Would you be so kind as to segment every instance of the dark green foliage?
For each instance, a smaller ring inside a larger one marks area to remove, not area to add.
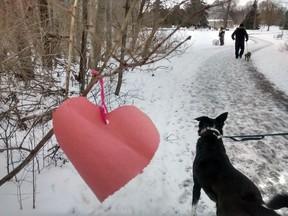
[[[185,20],[185,23],[184,21],[183,26],[188,27],[192,26],[199,27],[208,27],[208,20],[207,22],[208,15],[207,11],[204,10],[204,8],[206,4],[201,0],[191,0],[191,2],[185,5],[184,11],[183,16],[184,14],[183,20]]]
[[[288,11],[286,11],[284,17],[284,21],[283,28],[287,30],[288,28]]]
[[[259,29],[259,14],[257,6],[257,1],[255,0],[250,10],[246,16],[244,21],[243,22],[243,23],[247,30],[248,29]]]
[[[189,27],[193,26],[198,27],[208,27],[208,22],[207,20],[208,14],[204,9],[204,8],[206,4],[201,0],[191,0],[190,2],[181,7],[178,5],[172,8],[166,8],[162,5],[160,1],[156,1],[152,8],[151,12],[155,13],[156,12],[158,16],[158,19],[162,19],[161,26],[164,27],[178,26],[185,27]]]

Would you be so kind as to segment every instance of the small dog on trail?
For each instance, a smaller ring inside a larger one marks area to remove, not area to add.
[[[227,155],[222,139],[224,122],[227,119],[228,113],[223,113],[214,119],[204,116],[195,119],[199,122],[199,128],[198,133],[200,137],[197,142],[196,149],[196,156],[193,165],[193,177],[194,183],[193,188],[192,211],[192,216],[196,216],[196,205],[200,199],[201,187],[212,201],[216,202],[217,216],[280,216],[273,209],[288,207],[288,195],[276,195],[266,206],[263,200],[260,192],[256,185],[247,177],[242,173],[233,167]]]
[[[251,56],[251,52],[247,52],[245,55],[245,60],[248,61],[250,60]]]

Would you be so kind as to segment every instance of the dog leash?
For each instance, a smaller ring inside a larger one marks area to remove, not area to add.
[[[249,52],[248,47],[248,41],[246,41],[246,54]]]
[[[241,141],[254,140],[260,140],[268,136],[288,136],[288,133],[286,132],[282,133],[278,133],[264,134],[248,135],[244,135],[228,136],[223,136],[223,138],[229,138],[233,140],[233,141],[237,141],[237,142]]]

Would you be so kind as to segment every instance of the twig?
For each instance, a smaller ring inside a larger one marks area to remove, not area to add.
[[[10,180],[23,169],[26,165],[30,163],[31,161],[37,154],[45,144],[53,135],[54,134],[53,129],[50,129],[50,130],[36,146],[27,157],[23,160],[21,164],[19,165],[13,170],[5,176],[0,180],[0,186],[1,186],[6,182]]]
[[[30,152],[33,150],[27,148],[21,147],[9,147],[11,148],[0,149],[0,153],[3,153],[4,151],[17,150],[22,150]]]

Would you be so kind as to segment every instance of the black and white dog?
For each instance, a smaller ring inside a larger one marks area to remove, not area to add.
[[[193,177],[194,183],[193,190],[192,211],[192,215],[196,216],[196,205],[199,201],[201,188],[204,190],[210,199],[216,202],[217,216],[280,216],[273,209],[279,209],[283,207],[288,207],[288,195],[276,195],[266,206],[263,200],[260,192],[256,185],[247,177],[242,173],[233,167],[226,153],[222,139],[224,122],[227,119],[228,113],[224,113],[214,119],[212,119],[206,116],[203,116],[195,119],[199,122],[199,128],[198,133],[200,137],[197,142],[196,151],[196,156],[193,165]]]

